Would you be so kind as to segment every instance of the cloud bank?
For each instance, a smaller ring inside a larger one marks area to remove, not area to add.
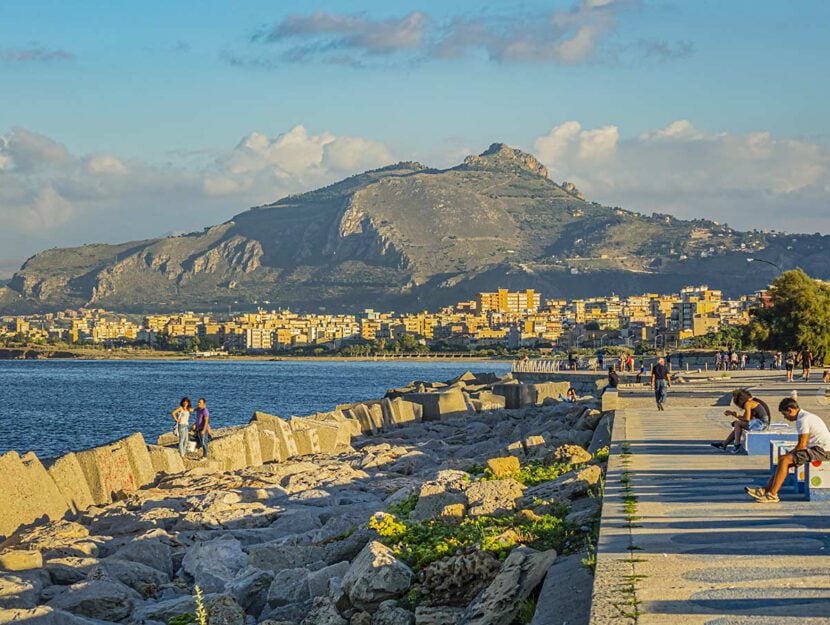
[[[619,129],[612,125],[586,129],[574,120],[555,126],[547,134],[536,139],[533,147],[539,158],[550,169],[552,178],[572,180],[590,199],[643,212],[665,212],[685,218],[707,217],[746,229],[774,228],[794,232],[830,232],[830,146],[820,141],[774,137],[768,132],[741,134],[703,132],[687,120],[678,120],[662,128],[628,139],[621,139]]]
[[[478,57],[501,63],[549,63],[571,65],[594,61],[603,56],[635,52],[641,57],[674,60],[691,54],[692,46],[687,42],[669,42],[661,40],[642,40],[612,47],[608,45],[619,32],[619,16],[640,8],[640,0],[580,0],[570,7],[545,14],[519,15],[466,15],[440,20],[422,11],[415,11],[401,17],[374,18],[364,14],[342,14],[320,11],[305,15],[292,15],[269,27],[260,30],[251,37],[251,42],[262,49],[269,46],[274,53],[226,54],[225,59],[232,64],[271,67],[284,63],[323,62],[365,67],[385,61],[418,62]]]
[[[103,241],[118,242],[198,229],[221,222],[248,207],[272,202],[286,195],[314,189],[358,172],[418,156],[394,151],[383,143],[364,137],[311,132],[301,125],[275,136],[253,131],[230,148],[213,152],[199,166],[187,166],[187,155],[161,165],[124,158],[112,153],[76,154],[57,140],[19,127],[0,135],[0,248],[5,259],[22,258],[48,247]],[[830,147],[822,141],[776,137],[766,132],[741,134],[705,132],[686,120],[680,120],[634,137],[625,137],[618,127],[612,124],[588,128],[576,121],[562,122],[527,146],[548,167],[554,181],[572,180],[589,199],[646,213],[663,212],[685,218],[708,217],[741,228],[772,228],[794,232],[830,232]],[[430,158],[447,165],[462,160],[457,141],[446,141]]]

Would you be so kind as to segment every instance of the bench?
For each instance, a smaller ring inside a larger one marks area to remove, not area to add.
[[[803,465],[799,467],[791,467],[782,487],[792,487],[794,494],[804,493],[805,497],[809,496],[807,490],[807,468]],[[770,473],[772,474],[778,464],[780,457],[791,451],[795,446],[794,442],[790,440],[771,440],[769,444],[769,453]]]
[[[769,429],[762,431],[749,431],[744,434],[745,439],[744,444],[747,455],[761,455],[769,453],[770,447],[769,443],[774,440],[783,441],[790,441],[797,442],[798,436],[794,428],[783,424],[773,424]]]
[[[806,495],[808,500],[813,501],[830,501],[830,461],[818,461],[805,465],[805,480],[807,492]]]

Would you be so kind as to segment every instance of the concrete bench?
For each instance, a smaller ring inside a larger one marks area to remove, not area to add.
[[[770,429],[756,432],[750,431],[745,433],[745,448],[748,455],[761,455],[768,454],[770,449],[769,443],[774,440],[789,441],[797,441],[798,436],[794,428],[777,425],[773,425]]]
[[[830,461],[824,461],[822,462],[812,462],[805,466],[805,473],[806,495],[807,499],[811,501],[830,501]]]
[[[785,480],[783,486],[792,488],[794,494],[804,493],[805,497],[809,497],[806,485],[807,481],[807,469],[804,465],[797,467],[791,467]],[[780,457],[790,452],[795,446],[795,442],[790,440],[771,440],[769,444],[769,452],[770,472],[772,473],[779,463]]]

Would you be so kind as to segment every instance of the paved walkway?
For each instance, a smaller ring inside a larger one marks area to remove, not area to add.
[[[647,625],[830,624],[830,503],[811,503],[785,492],[779,505],[761,505],[744,495],[743,486],[763,483],[768,475],[767,457],[724,454],[710,447],[709,442],[726,436],[728,421],[723,415],[725,395],[738,380],[705,382],[673,388],[668,411],[657,413],[647,393],[636,393],[625,402],[630,406],[618,412],[613,431],[612,455],[607,476],[591,624],[632,623]],[[823,390],[814,385],[796,385],[805,407],[829,417]],[[755,391],[775,409],[778,400],[793,388],[768,379],[745,380],[763,385]]]

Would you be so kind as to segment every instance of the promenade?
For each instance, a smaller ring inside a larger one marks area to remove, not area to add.
[[[780,398],[797,388],[801,405],[828,420],[829,412],[823,386],[816,382],[785,384],[781,372],[730,372],[730,379],[707,379],[703,376],[691,376],[687,384],[673,386],[667,411],[658,412],[648,391],[623,389],[613,431],[612,452],[606,482],[591,621],[592,625],[635,623],[645,625],[681,625],[796,624],[830,623],[830,503],[808,502],[784,489],[780,505],[755,504],[742,490],[746,484],[762,484],[768,475],[768,457],[720,453],[708,444],[726,436],[729,419],[723,416],[731,389],[745,385],[775,409]],[[776,412],[774,422],[782,419]]]

